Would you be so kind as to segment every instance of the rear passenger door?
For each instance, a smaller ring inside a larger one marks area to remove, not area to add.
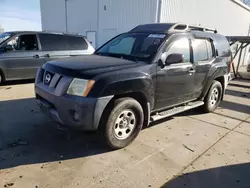
[[[44,34],[39,34],[40,41],[44,59],[45,62],[52,60],[69,57],[72,56],[77,55],[81,55],[90,54],[94,52],[94,49],[90,52],[88,48],[88,44],[85,39],[85,37],[56,34],[50,34],[42,33]]]
[[[68,49],[67,41],[65,39],[63,35],[49,34],[43,33],[45,34],[39,34],[39,38],[41,46],[42,51],[42,55],[44,59],[44,63],[46,63],[48,61],[54,60],[56,59],[69,57],[71,51],[69,50]]]
[[[206,83],[208,73],[212,65],[212,64],[215,60],[215,50],[214,45],[212,40],[207,38],[194,38],[192,42],[192,46],[193,50],[194,58],[195,69],[196,71],[194,75],[194,87],[195,97],[199,97]]]

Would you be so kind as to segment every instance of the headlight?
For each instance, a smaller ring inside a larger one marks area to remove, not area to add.
[[[94,80],[75,79],[74,78],[70,85],[67,91],[67,94],[79,96],[84,96],[84,97],[88,95],[89,92],[93,86],[95,82]]]

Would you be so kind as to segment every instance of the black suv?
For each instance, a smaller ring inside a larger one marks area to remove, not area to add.
[[[55,60],[55,59],[68,57],[72,55],[78,55],[93,54],[95,50],[94,49],[84,36],[76,35],[63,34],[47,32],[40,32],[18,31],[16,32],[7,32],[0,34],[0,84],[6,80],[30,79],[35,78],[37,70],[45,63],[50,60]]]
[[[46,63],[37,73],[35,88],[37,101],[43,111],[48,114],[59,123],[67,126],[84,130],[100,130],[109,146],[115,149],[125,147],[135,139],[143,126],[147,126],[151,122],[197,107],[202,106],[206,113],[215,110],[223,98],[228,79],[231,57],[230,47],[226,38],[213,29],[191,26],[184,24],[149,24],[139,26],[128,32],[113,38],[97,50],[94,55],[70,58]]]

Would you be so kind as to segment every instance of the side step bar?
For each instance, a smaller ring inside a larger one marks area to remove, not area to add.
[[[168,110],[160,112],[155,115],[151,116],[151,121],[157,121],[164,118],[169,117],[176,114],[192,109],[203,105],[205,103],[202,101],[198,101],[194,102],[191,102],[186,105],[181,106],[172,108]]]

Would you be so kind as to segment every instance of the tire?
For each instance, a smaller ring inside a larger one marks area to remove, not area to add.
[[[2,74],[1,75],[1,70],[0,73],[0,84],[1,86],[4,81],[4,78]]]
[[[206,97],[205,98],[204,103],[203,110],[208,113],[211,112],[213,112],[219,105],[221,101],[222,97],[223,89],[221,83],[218,81],[214,80],[212,84]]]
[[[250,63],[247,67],[247,72],[250,72]]]
[[[132,142],[133,142],[138,135],[143,125],[143,121],[144,117],[143,110],[141,106],[137,101],[132,98],[121,98],[114,101],[113,106],[111,106],[111,110],[103,116],[105,117],[103,118],[107,117],[101,130],[103,131],[104,138],[108,146],[112,149],[119,149],[123,148],[127,146]]]

